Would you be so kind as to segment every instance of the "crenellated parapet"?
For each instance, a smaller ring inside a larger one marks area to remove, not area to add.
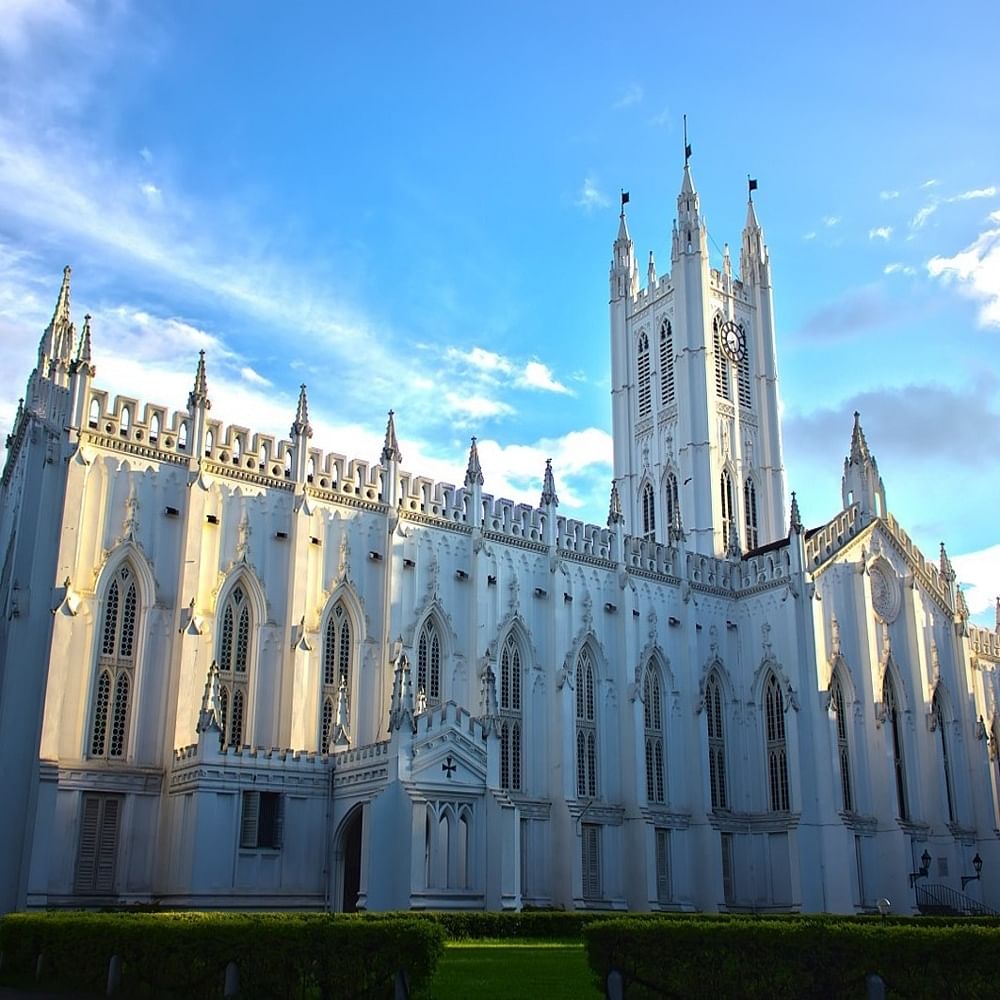
[[[855,502],[825,525],[810,533],[805,542],[806,566],[810,569],[814,569],[835,555],[862,530],[870,523],[871,519],[861,514],[860,503]]]
[[[1000,633],[980,626],[970,625],[968,629],[970,648],[974,655],[1000,664]]]

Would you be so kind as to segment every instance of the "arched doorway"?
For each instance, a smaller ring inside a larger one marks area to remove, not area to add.
[[[343,866],[341,911],[349,913],[357,911],[357,903],[360,890],[362,832],[363,808],[357,806],[346,821],[342,833],[342,849],[341,853]]]

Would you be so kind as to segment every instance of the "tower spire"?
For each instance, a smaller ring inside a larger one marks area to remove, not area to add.
[[[610,271],[610,298],[612,302],[637,294],[639,282],[633,243],[629,233],[625,211],[625,206],[629,200],[629,192],[621,191],[621,209],[617,236],[613,245],[613,253]]]
[[[299,436],[312,437],[312,430],[308,416],[307,388],[305,384],[301,384],[294,421],[291,427],[291,436],[295,437]]]
[[[207,379],[204,350],[200,350],[193,389],[189,394],[188,405],[189,409],[195,407],[202,406],[206,409],[211,409],[211,404],[207,392]]]
[[[540,505],[544,507],[556,507],[559,503],[554,481],[554,476],[552,468],[552,458],[546,459],[546,466],[543,481],[543,488],[541,496]]]
[[[886,506],[884,486],[878,471],[877,463],[868,446],[860,420],[860,413],[855,410],[850,453],[844,464],[844,473],[842,481],[842,496],[845,510],[855,503],[860,504],[862,514],[877,517],[886,514]]]

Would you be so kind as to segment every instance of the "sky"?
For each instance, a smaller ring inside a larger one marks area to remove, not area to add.
[[[1000,17],[996,3],[906,4],[839,3],[814,12],[792,3],[648,4],[615,11],[605,2],[368,4],[89,0],[0,0],[0,432],[7,433],[56,299],[63,265],[72,265],[74,320],[91,312],[97,385],[183,409],[200,349],[206,350],[212,416],[286,437],[301,383],[307,383],[315,446],[376,462],[389,408],[394,409],[405,469],[461,484],[471,435],[477,435],[487,492],[537,504],[546,457],[552,457],[563,514],[603,524],[611,475],[608,270],[621,189],[630,191],[629,222],[643,276],[650,249],[664,274],[683,163],[682,116],[687,115],[694,173],[717,267],[724,243],[739,246],[749,173],[772,261],[787,478],[807,526],[823,524],[841,508],[840,480],[856,408],[884,481],[889,508],[930,559],[944,540],[977,621],[991,625],[1000,584],[1000,134],[994,51]]]

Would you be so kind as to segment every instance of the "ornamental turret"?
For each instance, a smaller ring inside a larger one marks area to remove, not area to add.
[[[309,441],[313,434],[308,415],[308,407],[306,385],[302,384],[300,388],[295,417],[290,429],[290,434],[294,452],[294,462],[293,469],[295,482],[299,484],[306,484],[308,475],[308,457]]]
[[[200,350],[193,388],[188,397],[188,414],[189,418],[188,441],[189,453],[195,462],[200,461],[205,449],[207,414],[211,407],[211,402],[208,397],[205,357],[205,350]]]
[[[855,504],[859,505],[860,513],[867,518],[884,516],[886,509],[884,486],[878,471],[877,463],[870,451],[861,425],[859,412],[855,410],[850,453],[844,464],[844,472],[842,482],[842,495],[844,510],[848,509]]]

